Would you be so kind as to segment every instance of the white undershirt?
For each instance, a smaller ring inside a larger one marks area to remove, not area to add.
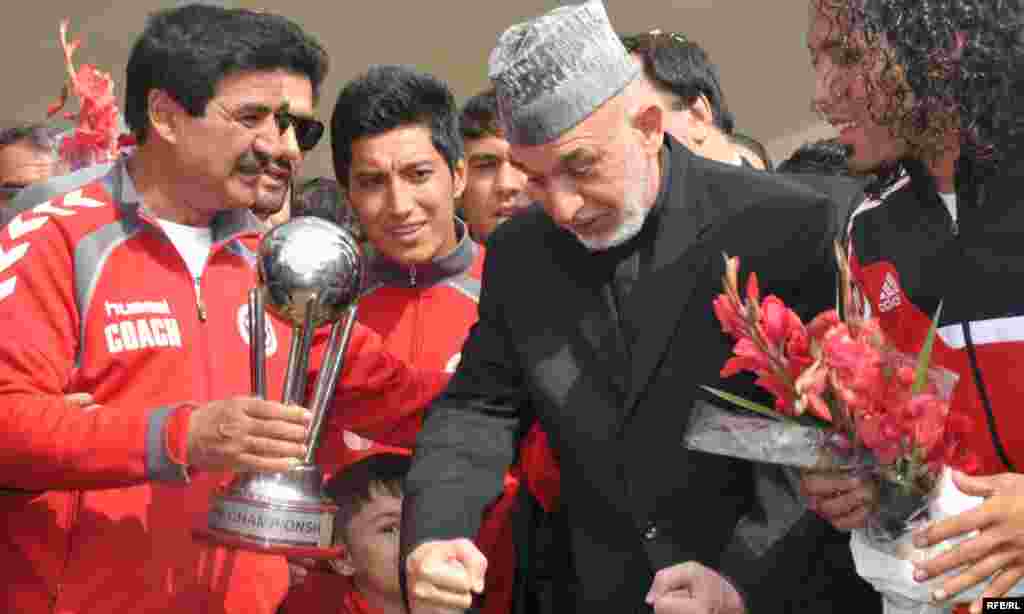
[[[954,224],[957,222],[957,197],[955,193],[939,193],[939,195],[947,209]]]
[[[203,273],[212,245],[212,229],[208,227],[200,227],[190,226],[174,223],[164,220],[158,220],[160,225],[186,263],[193,279],[199,279]]]

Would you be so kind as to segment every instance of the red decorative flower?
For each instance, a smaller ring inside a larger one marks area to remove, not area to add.
[[[823,361],[819,359],[805,369],[797,378],[794,386],[797,399],[798,413],[803,413],[799,406],[804,406],[815,416],[829,422],[833,421],[832,413],[825,400],[828,382],[828,372]]]
[[[855,414],[856,432],[861,442],[875,454],[880,463],[887,465],[893,464],[901,455],[903,451],[899,436],[900,431],[890,416],[867,413]]]
[[[736,311],[735,306],[726,295],[719,295],[713,302],[714,311],[723,328],[724,332],[735,338],[741,334],[742,319]]]
[[[64,106],[71,91],[79,101],[78,114],[68,113],[67,118],[77,121],[72,134],[62,140],[60,151],[62,157],[74,169],[90,164],[105,162],[115,158],[122,143],[119,137],[118,116],[114,86],[111,76],[88,64],[83,65],[76,71],[73,61],[74,52],[82,45],[78,39],[69,42],[67,37],[69,20],[61,21],[59,29],[70,84],[65,86],[59,99],[48,108],[48,115],[56,115]]]
[[[761,299],[761,290],[755,273],[749,274],[743,299],[739,291],[739,259],[726,256],[726,272],[723,278],[723,292],[713,300],[714,311],[725,333],[736,339],[732,355],[719,373],[725,378],[745,371],[757,375],[755,384],[773,394],[777,412],[793,417],[808,414],[822,421],[834,432],[833,440],[862,445],[872,452],[885,471],[905,472],[906,484],[920,478],[921,470],[937,476],[937,470],[948,463],[966,470],[977,464],[975,459],[961,444],[970,424],[963,416],[950,414],[949,394],[941,395],[935,379],[928,379],[922,391],[916,388],[916,362],[893,351],[876,319],[862,317],[852,288],[841,288],[846,318],[842,319],[836,309],[818,314],[806,327],[795,312],[774,294]],[[840,261],[841,278],[849,280],[847,267]],[[845,252],[837,247],[836,256],[842,261]]]

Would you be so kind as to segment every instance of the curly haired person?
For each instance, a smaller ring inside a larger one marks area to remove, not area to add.
[[[937,307],[943,305],[933,361],[960,374],[952,408],[973,424],[966,444],[981,457],[980,466],[954,473],[954,482],[962,492],[986,499],[977,509],[934,524],[914,538],[917,546],[927,546],[980,531],[944,555],[918,564],[915,579],[920,581],[953,571],[932,596],[934,601],[959,603],[958,593],[986,581],[983,597],[1002,596],[1024,577],[1024,477],[1017,472],[1024,460],[1024,423],[1016,406],[1022,389],[1013,367],[1024,349],[1024,309],[1016,295],[1016,282],[1024,271],[1024,249],[1019,238],[1024,225],[1024,212],[1017,204],[1024,164],[1021,149],[1024,114],[1019,104],[1024,53],[1021,8],[1015,0],[811,0],[807,42],[816,75],[814,106],[839,132],[839,141],[850,148],[849,166],[856,172],[878,174],[866,200],[855,210],[850,227],[852,265],[860,291],[885,330],[904,352],[919,351]],[[861,480],[821,474],[806,476],[802,483],[814,509],[841,529],[862,527],[873,504],[872,490]],[[970,609],[981,611],[980,599]]]

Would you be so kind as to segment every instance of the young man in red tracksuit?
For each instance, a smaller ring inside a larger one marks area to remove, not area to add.
[[[444,82],[403,67],[384,66],[373,69],[348,84],[340,95],[332,115],[332,144],[336,175],[345,188],[373,252],[369,286],[360,303],[360,321],[384,337],[386,350],[419,369],[454,371],[460,359],[461,347],[476,319],[485,249],[472,239],[465,224],[454,215],[455,202],[465,187],[466,170],[454,99]],[[533,495],[547,502],[557,497],[557,468],[542,431],[535,425],[524,447],[519,464],[506,475],[504,493],[490,508],[477,539],[491,561],[484,612],[505,614],[511,606],[516,561],[510,517],[517,504],[520,481],[526,480]]]
[[[932,361],[959,374],[951,412],[972,427],[963,444],[978,457],[977,467],[959,467],[975,476],[954,472],[954,482],[965,493],[986,498],[979,508],[934,524],[919,536],[922,547],[980,530],[945,556],[918,564],[921,581],[951,571],[935,600],[961,602],[955,594],[980,582],[987,584],[985,596],[1001,596],[1024,577],[1024,509],[1019,505],[1024,495],[1024,422],[1019,407],[1024,387],[1014,369],[1024,350],[1024,309],[1018,290],[1024,264],[1024,211],[1018,203],[1024,169],[1021,153],[1024,133],[1019,101],[1024,23],[1016,3],[993,3],[982,0],[904,0],[887,3],[886,10],[875,10],[855,2],[810,1],[808,44],[818,77],[814,105],[840,130],[839,141],[850,148],[850,168],[881,175],[869,198],[854,211],[849,231],[853,276],[868,308],[900,351],[919,352],[941,301],[942,308]],[[839,528],[862,527],[874,501],[873,490],[860,479],[810,474],[802,483],[815,508]]]
[[[0,488],[0,504],[7,528],[0,533],[0,555],[7,573],[0,594],[0,610],[25,613],[204,612],[272,613],[288,588],[285,558],[231,550],[192,540],[192,529],[205,524],[210,495],[237,470],[287,471],[302,454],[309,417],[304,409],[245,397],[249,389],[246,294],[257,283],[254,256],[260,228],[249,209],[282,202],[297,164],[318,139],[323,129],[312,117],[316,94],[326,70],[326,53],[294,23],[267,13],[193,5],[155,14],[134,47],[128,65],[126,116],[140,147],[100,178],[15,217],[0,235],[0,317],[6,334],[0,340]],[[333,407],[333,420],[378,439],[408,446],[420,421],[416,411],[441,389],[443,375],[416,374],[385,352],[376,333],[357,325]],[[291,334],[288,327],[271,318],[267,338],[269,391],[280,391]],[[90,392],[97,404],[83,409],[62,400],[68,392]],[[320,365],[322,346],[310,361]]]

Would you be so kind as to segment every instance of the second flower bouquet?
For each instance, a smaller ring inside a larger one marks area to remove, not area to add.
[[[775,295],[762,297],[755,272],[749,275],[742,295],[739,282],[740,259],[727,257],[722,293],[714,300],[714,311],[724,331],[736,341],[732,355],[720,372],[724,378],[746,371],[756,375],[756,385],[773,394],[774,408],[707,386],[708,392],[747,411],[729,411],[705,404],[696,410],[683,444],[691,449],[810,469],[859,471],[872,477],[880,495],[867,527],[867,536],[878,545],[893,544],[926,519],[928,507],[938,493],[943,470],[950,465],[970,472],[976,462],[961,444],[968,423],[964,417],[950,411],[950,400],[958,376],[947,370],[929,367],[935,324],[917,357],[897,352],[886,339],[876,319],[863,316],[864,310],[851,286],[843,250],[835,246],[840,275],[839,308],[822,312],[807,324]]]

